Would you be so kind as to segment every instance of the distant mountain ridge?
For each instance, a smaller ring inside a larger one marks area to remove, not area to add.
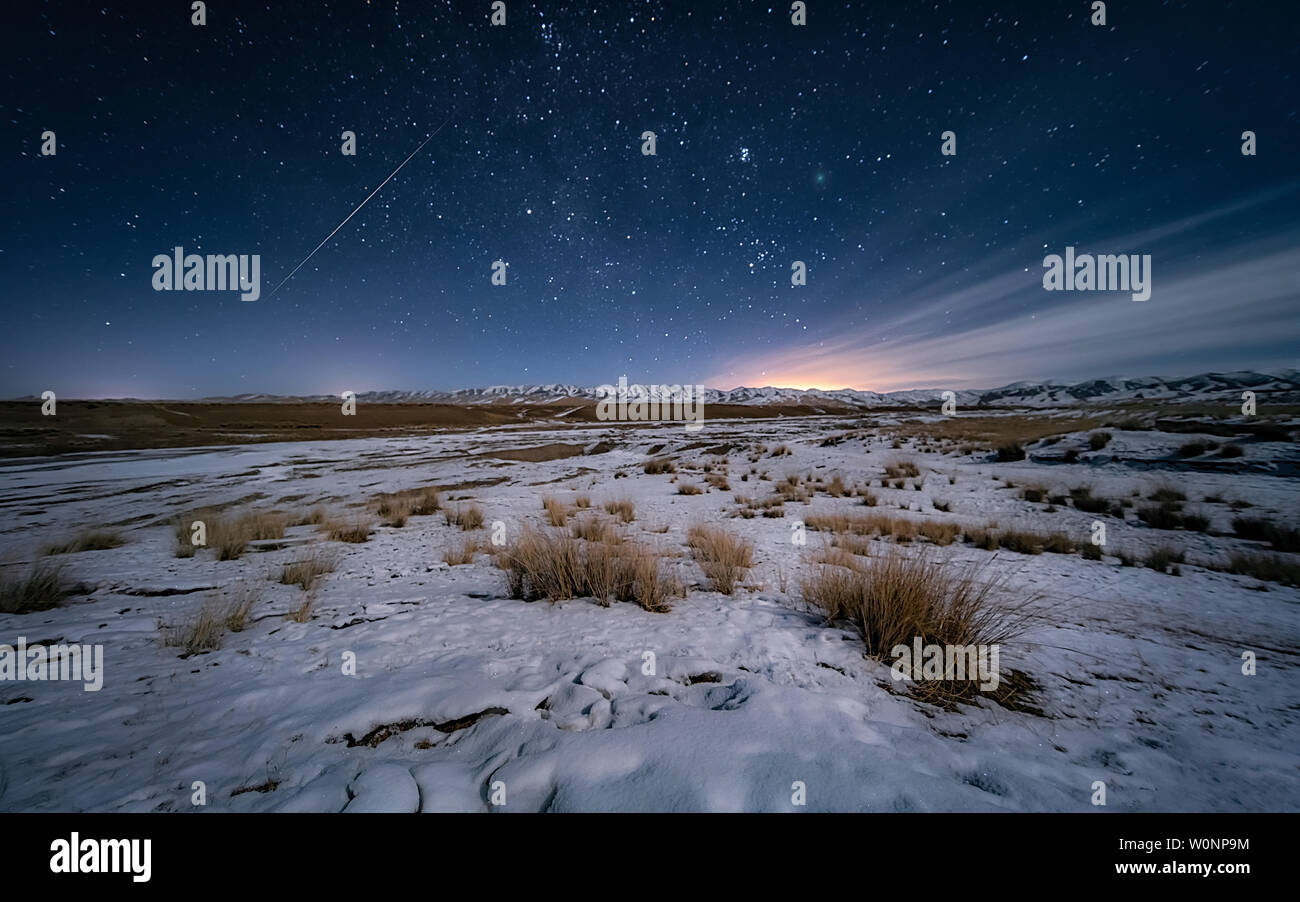
[[[1182,378],[1142,377],[1108,377],[1073,383],[1056,382],[1017,382],[989,390],[953,390],[958,407],[1054,407],[1135,400],[1222,400],[1225,395],[1250,390],[1265,395],[1273,401],[1300,402],[1300,371],[1288,369],[1273,374],[1248,371],[1221,373],[1210,372]],[[728,390],[703,389],[704,405],[807,405],[831,408],[929,407],[941,406],[946,388],[920,389],[882,393],[853,389],[801,389],[770,387],[739,387]],[[363,403],[537,404],[587,403],[597,399],[596,387],[557,383],[534,385],[500,385],[453,390],[377,391],[358,393],[357,400]],[[234,396],[201,399],[208,402],[276,402],[337,400],[335,395],[291,396],[243,394]]]

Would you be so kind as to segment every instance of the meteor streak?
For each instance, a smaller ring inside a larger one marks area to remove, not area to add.
[[[326,243],[372,198],[416,155],[442,130],[450,119],[450,113],[448,118],[431,134],[401,163],[330,233],[274,288],[268,297],[272,296],[307,263],[322,246]]]

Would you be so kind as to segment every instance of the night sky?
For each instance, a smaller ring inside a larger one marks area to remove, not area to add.
[[[190,25],[190,2],[69,3],[6,3],[3,18],[4,231],[0,246],[5,334],[0,396],[189,398],[250,392],[287,394],[565,382],[589,385],[618,381],[841,388],[992,387],[1012,381],[1295,367],[1300,335],[1300,129],[1296,118],[1300,20],[1291,2],[1108,2],[1106,27],[1091,25],[1089,0],[808,3],[808,25],[792,26],[788,3],[700,2],[507,3],[507,26],[489,26],[489,2],[209,2],[207,26]],[[1152,254],[1152,299],[1138,303],[1126,292],[1045,292],[1043,258],[1070,245],[1089,253]],[[235,291],[153,291],[151,260],[179,245],[188,253],[261,255],[261,299],[243,303]],[[273,296],[272,289],[432,132],[445,127]],[[792,261],[808,264],[808,285],[790,285]],[[941,156],[941,131],[956,132],[957,156]],[[508,262],[506,286],[490,284],[494,260]],[[56,132],[58,155],[41,155],[41,133]],[[644,130],[658,134],[657,156],[640,153]],[[340,153],[342,131],[357,133],[357,155]],[[1257,133],[1258,155],[1241,155],[1244,130]]]

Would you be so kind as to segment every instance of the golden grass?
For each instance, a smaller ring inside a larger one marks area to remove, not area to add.
[[[570,528],[572,537],[594,542],[616,543],[622,539],[615,526],[608,520],[594,513],[593,515],[575,518],[571,524]]]
[[[671,597],[684,593],[676,582],[663,574],[660,554],[642,545],[631,542],[587,542],[563,533],[542,531],[528,525],[514,544],[497,555],[497,564],[506,573],[509,596],[526,600],[545,598],[553,602],[573,598],[592,597],[601,605],[608,606],[612,600],[635,602],[647,611],[664,612],[669,609]]]
[[[330,540],[356,544],[367,542],[372,531],[372,521],[366,515],[356,515],[351,520],[337,519],[328,519],[321,525]]]
[[[183,622],[177,625],[161,627],[164,646],[183,648],[183,657],[220,648],[224,635],[228,632],[240,632],[246,629],[248,618],[259,597],[256,587],[247,583],[238,586],[233,599],[209,598]]]
[[[52,555],[83,552],[93,550],[105,550],[120,547],[127,541],[117,530],[97,529],[88,529],[82,531],[70,538],[47,545],[41,552],[45,555]]]
[[[906,459],[896,459],[885,464],[884,469],[885,475],[891,479],[898,479],[906,477],[914,478],[920,476],[920,470],[918,466],[914,461]]]
[[[809,529],[836,533],[847,533],[861,536],[880,535],[892,536],[906,541],[915,537],[918,532],[918,523],[910,519],[875,513],[865,514],[815,514],[807,516],[805,523]]]
[[[543,496],[542,501],[543,508],[547,515],[547,519],[550,525],[558,527],[565,525],[569,514],[569,507],[555,497],[549,496]]]
[[[444,516],[447,524],[457,526],[464,531],[476,530],[483,528],[485,521],[485,515],[482,507],[476,501],[466,504],[457,504],[454,508],[450,507],[444,510]]]
[[[855,555],[870,556],[871,552],[872,541],[870,537],[851,534],[841,534],[837,533],[832,535],[831,541],[833,546],[842,548]]]
[[[223,625],[229,632],[242,632],[246,627],[253,608],[260,599],[260,594],[256,586],[251,583],[246,582],[240,584],[236,589],[234,598],[224,604],[220,610],[223,616]]]
[[[748,539],[740,539],[716,526],[701,524],[689,528],[687,543],[709,582],[711,589],[727,595],[733,594],[737,584],[747,570],[753,567],[753,542]]]
[[[286,585],[298,585],[303,591],[310,591],[320,576],[332,572],[337,565],[337,557],[318,549],[304,554],[282,567],[279,583]]]
[[[999,546],[1005,549],[1022,554],[1036,555],[1042,553],[1044,541],[1044,537],[1040,534],[1021,529],[1004,529],[997,533],[997,541]]]
[[[891,659],[897,646],[910,646],[918,636],[924,645],[957,646],[1002,645],[1015,640],[1038,619],[1035,597],[1006,603],[1000,600],[1006,589],[1006,575],[989,577],[985,575],[988,564],[958,565],[933,559],[926,549],[914,554],[892,546],[886,552],[855,568],[824,565],[801,580],[803,599],[822,611],[829,621],[849,621],[864,641],[867,655],[883,661]],[[980,692],[975,681],[941,680],[913,686],[914,692],[940,701],[967,700]]]
[[[469,537],[458,547],[450,547],[443,553],[443,561],[452,566],[468,565],[473,563],[477,554],[488,549],[479,537]]]
[[[207,544],[216,549],[218,561],[240,559],[250,541],[282,539],[289,519],[279,512],[254,510],[235,515],[221,515],[206,522]]]
[[[848,568],[854,570],[859,569],[862,565],[858,554],[836,543],[831,546],[825,547],[819,550],[816,561],[821,564]],[[862,541],[861,537],[852,537],[858,541]]]
[[[403,526],[409,516],[429,516],[441,510],[441,495],[435,487],[419,487],[390,493],[381,493],[372,497],[371,502],[378,516],[392,526]]]
[[[309,621],[316,600],[314,592],[308,592],[301,602],[286,613],[286,619],[298,623],[305,623]]]
[[[317,505],[307,512],[300,514],[295,518],[289,521],[288,525],[294,527],[309,525],[320,525],[329,517],[324,507]]]
[[[621,522],[626,523],[632,523],[635,519],[635,509],[634,502],[628,499],[618,499],[605,502],[604,509],[607,513],[618,517]]]
[[[198,548],[191,543],[192,534],[191,532],[192,524],[197,515],[190,517],[183,516],[175,518],[172,522],[175,541],[175,556],[179,558],[189,558],[195,555]]]
[[[224,618],[214,606],[205,605],[184,624],[164,629],[164,645],[182,648],[184,658],[203,651],[219,649],[225,630],[223,623]]]
[[[956,524],[951,522],[926,520],[921,522],[916,526],[919,534],[937,545],[944,546],[952,544],[960,533],[960,527]]]
[[[404,527],[410,515],[410,505],[401,501],[385,501],[380,504],[378,512],[384,525],[396,528]]]

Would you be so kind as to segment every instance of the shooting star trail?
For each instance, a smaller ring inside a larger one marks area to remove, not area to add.
[[[450,120],[450,113],[447,119],[431,134],[400,164],[328,235],[277,285],[267,297],[271,297],[309,261],[316,252],[346,225],[349,220],[371,199],[416,155],[435,137]]]

